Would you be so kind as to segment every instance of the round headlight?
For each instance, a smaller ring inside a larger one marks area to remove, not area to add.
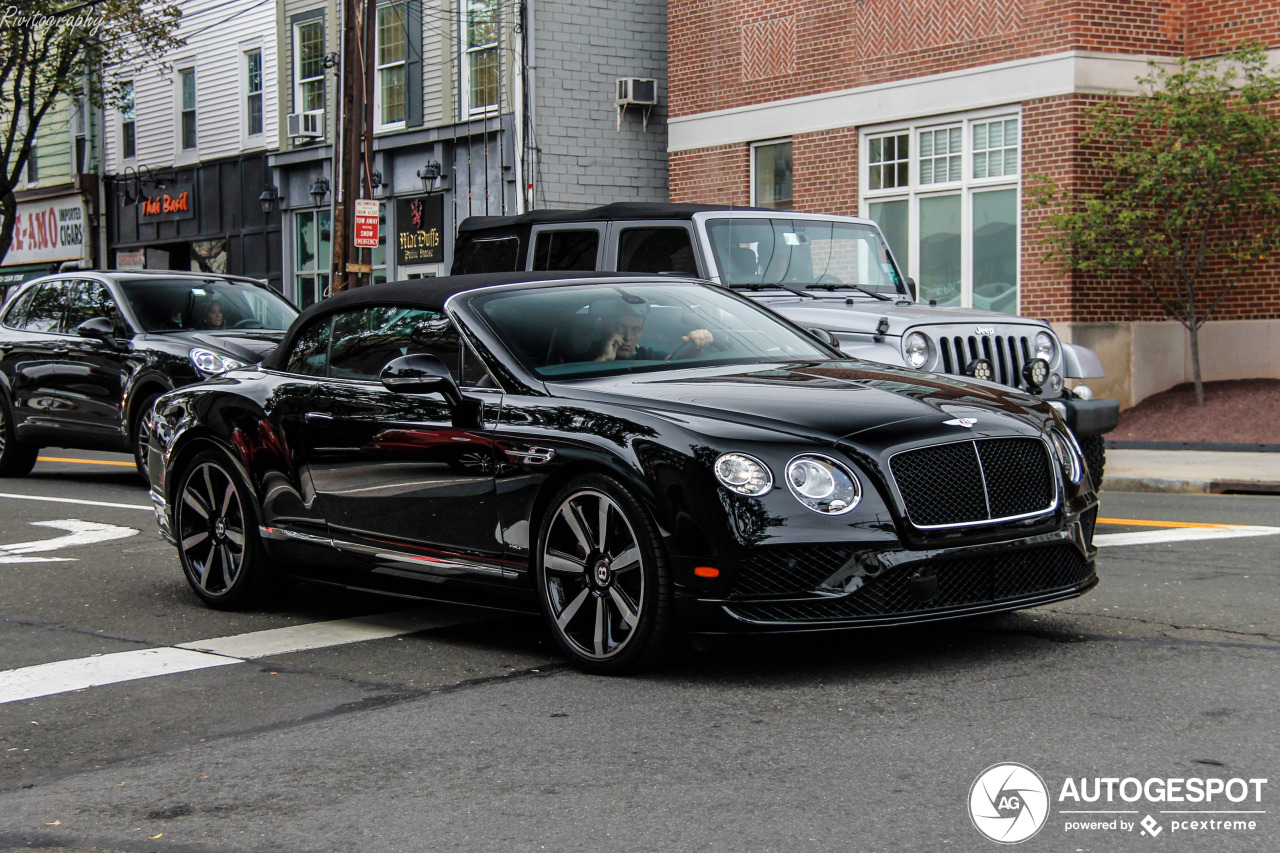
[[[721,455],[716,461],[714,467],[715,474],[720,483],[730,490],[738,494],[756,497],[767,494],[773,486],[773,477],[767,466],[753,457],[744,454],[731,453]]]
[[[1035,339],[1035,357],[1043,359],[1047,362],[1052,363],[1055,352],[1055,344],[1052,336],[1047,332],[1041,331],[1036,334]]]
[[[839,515],[850,511],[859,503],[861,496],[861,487],[856,477],[839,462],[824,456],[806,454],[792,459],[788,464],[786,471],[787,484],[793,495],[804,505],[814,511],[829,515]]]
[[[1022,376],[1030,392],[1037,393],[1046,384],[1049,374],[1049,365],[1046,360],[1039,358],[1029,360],[1023,367]]]
[[[929,352],[929,346],[927,337],[919,332],[913,332],[906,337],[904,344],[904,355],[907,366],[913,369],[921,369],[927,363]]]
[[[1057,427],[1049,429],[1049,436],[1056,456],[1062,469],[1064,477],[1073,484],[1079,483],[1083,472],[1083,464],[1078,450],[1073,439]]]

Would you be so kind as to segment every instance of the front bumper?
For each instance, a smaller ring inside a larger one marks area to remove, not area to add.
[[[1070,399],[1061,401],[1065,407],[1065,422],[1075,436],[1086,436],[1103,434],[1112,431],[1119,425],[1119,400],[1105,399]]]

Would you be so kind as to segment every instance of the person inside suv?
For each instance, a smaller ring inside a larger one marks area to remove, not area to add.
[[[209,330],[219,330],[225,328],[225,319],[222,304],[216,300],[212,300],[206,304],[203,314],[201,328]]]

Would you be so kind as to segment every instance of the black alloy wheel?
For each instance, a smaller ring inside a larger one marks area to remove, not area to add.
[[[146,484],[150,485],[147,461],[150,432],[148,428],[149,416],[159,395],[153,394],[143,399],[137,406],[131,423],[130,434],[135,464],[140,475]]]
[[[177,491],[174,523],[180,557],[186,578],[194,591],[207,605],[217,609],[234,609],[262,602],[273,579],[258,534],[258,522],[252,495],[232,465],[220,452],[207,451],[196,456],[181,475]]]
[[[21,444],[17,441],[10,409],[7,401],[0,395],[0,477],[23,477],[30,473],[37,459],[39,448]]]
[[[617,480],[602,474],[592,474],[569,484],[554,497],[540,527],[535,572],[541,610],[558,644],[585,671],[603,674],[617,674],[652,666],[666,654],[674,632],[671,581],[654,523],[638,502]]]

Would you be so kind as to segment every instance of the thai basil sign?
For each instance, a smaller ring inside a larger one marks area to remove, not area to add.
[[[437,263],[443,262],[443,194],[435,194],[418,197],[397,199],[396,220],[396,257],[398,266]]]
[[[12,243],[3,260],[6,266],[21,264],[75,260],[85,257],[85,243],[87,224],[81,199],[77,196],[73,197],[26,202],[18,205]]]
[[[144,189],[137,203],[139,222],[148,222],[190,219],[195,217],[194,197],[191,184],[180,184],[162,188]]]

